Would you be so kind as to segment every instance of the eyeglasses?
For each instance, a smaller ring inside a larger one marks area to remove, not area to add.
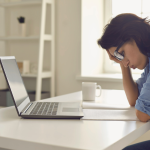
[[[120,48],[125,42],[121,42],[117,48],[114,52],[114,57],[120,61],[122,61],[124,59],[124,55],[119,53],[118,51]]]

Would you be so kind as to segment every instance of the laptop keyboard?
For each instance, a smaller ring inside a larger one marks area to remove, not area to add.
[[[56,115],[57,114],[58,106],[59,103],[57,102],[37,102],[35,106],[31,112],[30,111],[30,115]]]

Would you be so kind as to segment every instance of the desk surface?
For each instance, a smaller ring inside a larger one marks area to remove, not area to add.
[[[94,121],[66,119],[23,119],[17,116],[17,113],[14,107],[4,108],[0,109],[0,147],[8,149],[23,150],[34,150],[32,149],[41,150],[41,149],[48,150],[77,150],[81,149],[96,150],[119,150],[121,149],[149,130],[150,126],[150,122],[144,123],[137,121]],[[109,103],[116,102],[127,104],[127,102],[124,91],[114,90],[103,90],[101,97],[96,99],[97,102]],[[44,100],[45,101],[70,101],[81,101],[82,97],[82,91],[65,95]],[[116,98],[116,95],[121,95],[121,98]]]

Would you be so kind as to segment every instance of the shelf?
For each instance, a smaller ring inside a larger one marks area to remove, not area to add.
[[[11,36],[9,37],[0,37],[0,40],[39,40],[40,38],[40,36],[28,36],[24,37],[16,36]],[[51,41],[52,40],[52,36],[50,35],[45,34],[44,36],[44,40],[47,41]]]
[[[26,1],[14,2],[0,3],[1,8],[2,7],[8,7],[19,6],[32,5],[40,4],[43,2],[40,0],[34,0],[28,1],[30,0]]]
[[[51,71],[45,71],[40,74],[42,74],[41,77],[44,78],[51,78]],[[28,74],[21,74],[22,77],[27,77],[36,78],[37,76],[37,74],[30,73]],[[0,75],[2,73],[0,70]]]
[[[52,36],[49,34],[45,34],[44,36],[44,40],[47,41],[48,41],[52,40]]]
[[[43,79],[44,78],[50,78],[51,76],[51,72],[49,71],[45,72],[47,71],[41,73],[43,74],[41,75]],[[37,74],[21,74],[22,77],[29,77],[36,78],[37,76]]]
[[[20,6],[33,5],[42,4],[42,0],[29,0],[25,1],[26,0],[22,1],[14,2],[9,2],[5,3],[7,2],[3,3],[0,3],[0,6],[3,7],[9,7]],[[52,2],[52,0],[47,0],[46,2],[47,4],[51,4]]]
[[[26,37],[22,37],[16,36],[17,37],[13,36],[11,37],[0,37],[0,40],[38,40],[39,38],[39,36]]]

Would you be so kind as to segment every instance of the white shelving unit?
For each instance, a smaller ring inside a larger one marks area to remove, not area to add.
[[[25,37],[15,36],[8,36],[0,37],[1,42],[2,41],[5,41],[5,46],[10,40],[11,42],[16,41],[14,42],[25,41],[26,39],[26,42],[36,40],[39,45],[39,49],[37,50],[38,56],[38,65],[37,74],[22,74],[22,77],[36,78],[36,100],[40,100],[41,99],[42,83],[42,79],[46,78],[50,78],[50,93],[51,97],[54,97],[55,95],[55,49],[54,45],[55,41],[55,35],[54,31],[55,31],[54,27],[55,10],[55,6],[54,2],[55,0],[32,0],[30,1],[11,2],[7,3],[0,3],[0,7],[8,8],[11,7],[18,7],[23,6],[29,8],[26,6],[37,5],[41,5],[41,11],[40,30],[40,35],[38,36],[29,36]],[[51,63],[51,67],[50,65],[51,70],[47,71],[43,71],[44,49],[44,42],[46,41],[50,42],[50,51],[51,55],[50,59]],[[47,5],[51,5],[51,34],[45,34],[46,18],[46,13]]]

